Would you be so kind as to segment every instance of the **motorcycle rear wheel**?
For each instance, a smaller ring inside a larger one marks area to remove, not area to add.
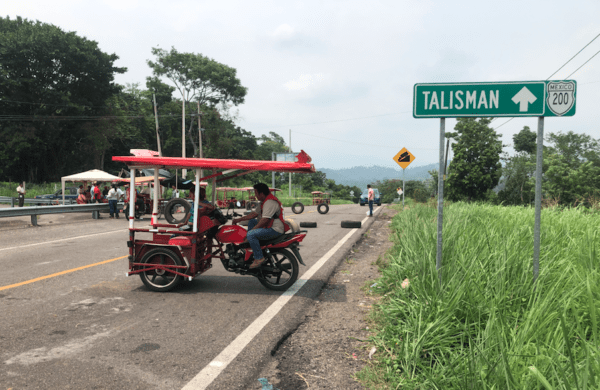
[[[297,259],[290,250],[283,249],[271,253],[272,260],[268,259],[261,267],[258,279],[262,285],[271,290],[280,291],[285,291],[294,284],[298,277],[299,271],[299,267]],[[273,269],[276,271],[268,271],[268,269]]]
[[[183,278],[181,276],[165,270],[154,270],[150,271],[144,271],[139,274],[142,281],[150,290],[160,292],[166,292],[171,290],[177,286]],[[141,262],[150,265],[155,264],[180,266],[182,264],[180,259],[172,250],[164,248],[156,248],[149,251],[142,257]]]

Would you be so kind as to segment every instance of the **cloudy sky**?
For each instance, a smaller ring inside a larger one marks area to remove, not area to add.
[[[66,1],[5,0],[0,11],[5,16],[19,16],[52,24],[97,42],[102,50],[120,56],[116,66],[128,67],[128,72],[115,78],[119,84],[138,83],[143,87],[150,70],[146,64],[154,47],[202,54],[237,69],[240,80],[248,89],[245,103],[239,106],[239,125],[258,136],[273,131],[288,139],[290,131],[293,150],[303,149],[311,156],[317,168],[345,168],[361,165],[379,165],[397,167],[392,158],[404,146],[416,157],[413,166],[437,163],[439,156],[439,119],[416,119],[411,115],[414,83],[439,82],[475,82],[545,80],[600,33],[600,0],[440,1],[419,0],[371,1],[199,1],[177,0],[169,2],[126,0]],[[574,117],[545,119],[545,132],[572,131],[600,138],[600,58],[600,53],[569,78],[578,81],[577,111]],[[493,123],[505,144],[512,144],[512,136],[525,126],[537,130],[537,118],[513,119],[497,118]],[[600,50],[600,37],[551,78],[564,80]],[[452,130],[456,121],[448,118],[445,129]]]

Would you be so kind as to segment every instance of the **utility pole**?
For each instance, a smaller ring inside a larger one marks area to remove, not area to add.
[[[186,157],[185,136],[185,90],[183,90],[182,93],[182,157],[184,158]],[[187,171],[188,170],[184,168],[182,171],[183,178],[186,179]]]
[[[200,104],[198,100],[197,104],[198,112],[198,121],[199,141],[199,158],[203,158],[203,152],[202,147],[203,143],[202,138],[201,117]],[[200,177],[203,177],[203,169],[200,169]]]
[[[157,107],[156,103],[155,94],[153,94],[153,101],[155,118],[156,128],[157,143],[158,147],[159,156],[162,157],[161,145],[160,140],[159,131],[159,127],[157,115]]]

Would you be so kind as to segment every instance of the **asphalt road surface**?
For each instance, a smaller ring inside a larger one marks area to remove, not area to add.
[[[211,270],[167,293],[150,292],[137,276],[127,277],[127,222],[125,218],[92,220],[89,215],[75,214],[41,216],[38,227],[27,227],[29,217],[0,219],[0,266],[2,270],[0,284],[0,389],[238,389],[255,388],[260,370],[272,350],[296,328],[333,269],[373,221],[365,216],[368,208],[355,205],[331,206],[329,213],[320,215],[314,206],[307,206],[302,214],[296,215],[286,208],[286,215],[299,222],[316,221],[318,228],[311,228],[300,248],[306,267],[300,266],[300,280],[285,293],[267,290],[254,277],[237,275],[224,270],[220,262],[214,262]],[[363,221],[362,229],[344,229],[339,225],[342,220]],[[148,224],[147,219],[135,226]]]

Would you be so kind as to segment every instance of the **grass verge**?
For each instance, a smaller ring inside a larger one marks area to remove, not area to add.
[[[600,305],[600,288],[598,284],[600,220],[597,213],[589,213],[584,208],[565,209],[561,211],[542,210],[540,276],[535,286],[532,279],[533,233],[534,217],[532,208],[508,207],[456,203],[445,207],[444,220],[442,284],[436,269],[436,208],[416,204],[395,216],[392,223],[394,246],[391,250],[388,263],[382,262],[382,275],[373,291],[381,297],[370,316],[375,328],[371,341],[378,351],[371,362],[357,377],[369,388],[402,389],[600,389],[600,345],[597,313]]]

